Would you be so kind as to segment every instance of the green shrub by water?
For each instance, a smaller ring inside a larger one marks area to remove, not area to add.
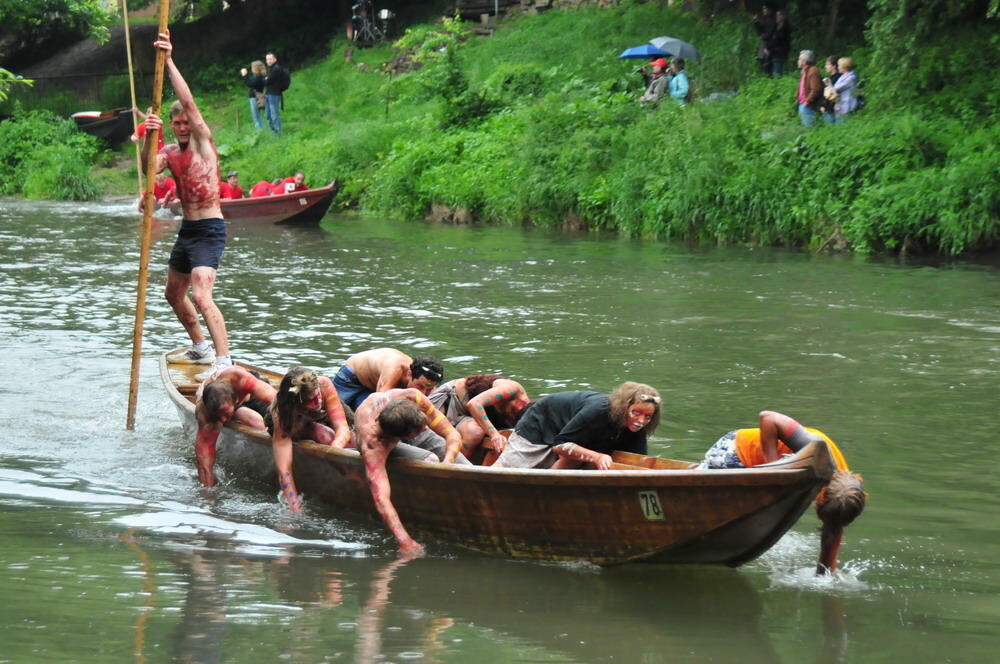
[[[100,192],[89,176],[89,170],[103,154],[96,138],[78,130],[74,122],[57,116],[49,111],[37,110],[28,112],[16,112],[14,117],[0,123],[0,194],[21,194],[34,199],[77,200],[93,200],[99,197]]]

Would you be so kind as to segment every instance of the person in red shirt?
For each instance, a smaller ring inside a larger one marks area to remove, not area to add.
[[[230,171],[225,182],[220,182],[220,198],[225,199],[241,199],[243,196],[243,191],[239,184],[238,171]]]
[[[133,107],[132,111],[134,115],[138,120],[135,124],[135,129],[130,138],[130,142],[141,145],[145,138],[147,131],[145,120],[147,114]],[[161,131],[158,137],[158,141],[157,150],[161,150],[164,146],[163,132]]]
[[[166,208],[175,203],[179,202],[176,193],[176,183],[172,177],[168,176],[163,173],[159,173],[156,177],[154,188],[154,197],[156,202],[156,206],[160,208]]]
[[[275,193],[272,188],[272,183],[265,180],[261,180],[252,187],[249,194],[249,197],[262,197],[271,195]]]
[[[301,191],[310,188],[305,184],[304,175],[302,172],[296,172],[293,176],[287,177],[281,181],[281,190],[274,193],[289,193],[295,191]]]

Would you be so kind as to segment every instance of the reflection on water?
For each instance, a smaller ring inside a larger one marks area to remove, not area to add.
[[[18,601],[0,604],[0,657],[15,661],[444,661],[510,662],[867,661],[873,652],[915,662],[990,661],[1000,646],[995,474],[988,471],[1000,374],[1000,286],[995,266],[955,263],[937,267],[769,250],[698,249],[594,235],[570,236],[534,230],[450,227],[353,217],[328,217],[318,229],[232,227],[216,293],[238,357],[281,371],[300,362],[331,374],[348,355],[378,344],[440,356],[450,377],[497,370],[523,383],[534,397],[562,389],[610,389],[627,378],[654,384],[665,396],[665,418],[650,446],[658,453],[695,459],[726,430],[753,424],[760,408],[777,408],[821,428],[837,441],[872,493],[865,515],[848,529],[841,555],[843,574],[818,580],[812,574],[818,543],[812,511],[767,555],[740,570],[635,566],[612,569],[490,560],[432,542],[427,559],[397,560],[394,543],[379,524],[312,503],[295,516],[278,509],[274,495],[244,478],[228,476],[211,491],[197,486],[192,447],[158,382],[156,353],[185,343],[182,330],[160,294],[176,222],[155,225],[136,431],[124,431],[138,245],[133,204],[85,206],[0,200],[0,533],[0,594]]]

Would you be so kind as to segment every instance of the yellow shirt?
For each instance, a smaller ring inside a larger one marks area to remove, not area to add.
[[[759,428],[737,429],[735,438],[737,454],[745,467],[752,467],[766,463],[761,444]],[[807,427],[807,431],[819,435],[827,444],[838,470],[848,470],[846,459],[833,441],[821,431]],[[792,450],[779,440],[777,446],[779,455],[794,454]]]

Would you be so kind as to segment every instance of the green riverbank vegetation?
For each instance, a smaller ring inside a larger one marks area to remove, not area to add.
[[[789,2],[794,35],[786,75],[769,79],[758,73],[754,57],[758,39],[747,14],[718,14],[709,19],[662,3],[626,1],[609,8],[589,7],[504,19],[493,37],[474,36],[469,25],[451,19],[412,27],[395,43],[357,50],[341,37],[329,42],[329,56],[306,67],[292,66],[294,82],[286,95],[282,137],[252,128],[245,89],[234,73],[247,63],[231,62],[232,76],[199,76],[178,45],[178,60],[215,132],[224,170],[239,170],[245,190],[255,182],[303,170],[313,186],[338,178],[343,185],[338,204],[384,215],[618,231],[629,235],[721,244],[757,244],[879,252],[961,253],[996,248],[1000,237],[1000,145],[998,0],[924,3],[917,10],[889,0],[869,0],[867,24],[851,40],[822,39],[801,10],[809,2]],[[803,127],[795,114],[796,53],[814,47],[819,57],[849,55],[855,59],[867,105],[840,125]],[[652,110],[637,104],[643,83],[632,69],[643,61],[617,59],[617,53],[664,33],[696,44],[703,61],[687,63],[695,100],[683,107],[667,102]],[[11,194],[20,185],[29,197],[45,188],[33,174],[46,169],[37,160],[70,164],[103,159],[89,146],[60,135],[53,154],[5,147],[0,155],[0,180]],[[46,179],[52,198],[90,190],[72,177]],[[8,146],[7,127],[0,122],[0,146]]]

